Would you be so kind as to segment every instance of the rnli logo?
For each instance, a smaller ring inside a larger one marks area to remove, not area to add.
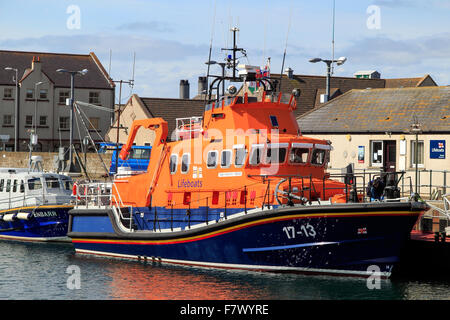
[[[200,180],[180,179],[182,180],[178,180],[178,188],[201,188],[202,186],[202,181]]]

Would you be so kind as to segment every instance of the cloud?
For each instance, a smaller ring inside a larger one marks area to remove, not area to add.
[[[84,34],[82,35],[61,36],[55,35],[48,35],[40,37],[31,38],[11,39],[0,41],[0,47],[10,50],[17,50],[36,51],[66,53],[87,53],[92,50],[98,55],[109,54],[111,48],[115,57],[128,59],[134,51],[137,56],[144,57],[148,60],[155,61],[163,61],[182,60],[189,56],[206,55],[209,49],[207,45],[195,44],[187,44],[176,41],[141,35],[127,35],[123,34],[105,35]]]
[[[205,62],[208,57],[209,45],[203,44],[188,44],[177,41],[163,39],[146,35],[130,35],[119,33],[112,35],[96,35],[92,34],[61,36],[48,35],[34,38],[11,39],[0,41],[0,48],[10,50],[61,53],[88,54],[92,50],[98,57],[107,71],[109,67],[110,50],[112,50],[111,58],[111,77],[116,80],[122,79],[127,80],[132,78],[133,53],[136,53],[135,87],[134,92],[142,96],[159,97],[178,97],[179,91],[178,85],[181,79],[188,79],[191,84],[191,96],[196,94],[198,76],[204,75],[206,68]],[[122,103],[127,95],[128,89],[124,89]],[[220,51],[220,48],[215,48],[215,51]]]
[[[429,9],[430,7],[441,8],[450,8],[450,0],[429,0],[425,1],[421,0],[374,0],[372,4],[377,5],[382,7],[399,8],[411,8],[416,7]]]
[[[141,31],[139,30],[146,31],[167,32],[173,32],[174,30],[169,24],[161,22],[155,21],[149,21],[147,22],[135,22],[123,24],[117,27],[117,30],[126,31]]]
[[[391,8],[398,7],[410,7],[415,6],[417,5],[417,1],[413,0],[376,0],[372,3],[375,5],[386,7],[393,7]]]
[[[393,39],[387,36],[381,36],[359,39],[342,51],[342,55],[348,57],[347,65],[351,65],[355,68],[366,69],[376,69],[382,72],[382,77],[394,77],[417,76],[428,74],[435,75],[437,84],[448,85],[448,74],[446,77],[442,70],[448,70],[449,66],[448,58],[450,55],[450,33],[442,33],[433,35],[408,39]]]
[[[424,60],[441,59],[447,59],[450,54],[450,33],[444,33],[431,36],[422,37],[411,39],[404,39],[398,40],[390,38],[386,36],[381,36],[361,39],[356,41],[345,50],[345,54],[357,63],[377,63],[390,64],[400,66],[408,66],[419,63]]]

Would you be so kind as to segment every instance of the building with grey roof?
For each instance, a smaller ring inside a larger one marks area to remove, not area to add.
[[[19,88],[18,131],[18,151],[27,151],[31,132],[35,130],[39,141],[34,147],[34,151],[54,151],[60,146],[68,146],[69,138],[69,129],[70,107],[66,105],[66,100],[70,98],[71,76],[66,73],[58,73],[56,69],[63,69],[74,71],[89,70],[85,75],[75,77],[74,85],[75,89],[75,100],[89,103],[104,108],[83,108],[84,120],[88,127],[87,131],[79,119],[75,122],[73,137],[75,146],[79,146],[83,138],[90,132],[98,131],[101,136],[93,135],[94,140],[101,141],[109,128],[113,119],[114,91],[115,85],[94,53],[84,54],[72,54],[12,51],[0,50],[0,134],[3,138],[9,137],[0,147],[10,151],[14,150],[16,127],[15,95],[16,87],[16,69]]]
[[[404,171],[407,177],[411,177],[413,186],[415,183],[415,175],[416,165],[419,171],[418,184],[428,193],[438,189],[442,192],[449,191],[442,187],[446,183],[450,186],[450,172],[447,178],[445,171],[450,171],[450,157],[449,147],[450,141],[450,86],[394,88],[352,90],[302,115],[297,118],[302,134],[309,136],[330,140],[333,147],[330,157],[330,167],[332,172],[351,164],[358,170]],[[417,135],[413,129],[414,124],[418,124],[420,130]]]

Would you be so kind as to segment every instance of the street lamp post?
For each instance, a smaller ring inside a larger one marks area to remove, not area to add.
[[[10,71],[15,71],[16,76],[15,77],[15,84],[16,88],[15,93],[15,123],[14,128],[15,126],[14,132],[15,130],[14,147],[14,151],[17,152],[18,150],[19,127],[19,86],[18,73],[18,69],[10,67],[6,67],[5,70]]]
[[[33,123],[32,134],[36,135],[35,136],[34,139],[31,139],[29,140],[38,142],[37,141],[36,136],[37,138],[37,106],[38,98],[37,87],[45,83],[46,82],[41,81],[36,83],[35,84],[35,102]]]
[[[66,73],[70,74],[71,78],[71,87],[70,106],[71,110],[70,117],[70,130],[69,151],[69,172],[71,172],[73,168],[72,156],[73,140],[73,133],[74,111],[74,79],[76,75],[84,75],[88,72],[87,68],[80,71],[71,71],[64,69],[57,69],[56,71],[59,73]]]
[[[337,65],[341,65],[345,63],[347,59],[348,58],[342,57],[338,58],[340,59],[334,60],[329,60],[318,58],[313,58],[308,61],[312,63],[323,62],[327,65],[326,87],[326,101],[328,101],[330,96],[330,85],[331,71],[331,67],[333,63],[336,63]]]
[[[422,132],[421,125],[418,121],[416,116],[414,116],[414,123],[411,124],[410,132],[414,134],[415,134],[415,146],[414,150],[415,158],[414,165],[415,163],[415,191],[416,197],[419,193],[418,192],[418,142],[418,135]]]

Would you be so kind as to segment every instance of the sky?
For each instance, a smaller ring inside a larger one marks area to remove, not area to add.
[[[136,56],[133,87],[125,86],[122,93],[122,104],[133,93],[146,97],[179,98],[179,84],[182,79],[189,80],[191,97],[197,94],[197,77],[206,75],[210,48],[212,61],[222,62],[225,56],[221,49],[232,45],[230,28],[239,27],[238,46],[246,49],[247,57],[240,58],[240,63],[262,66],[271,58],[271,73],[280,73],[285,53],[284,69],[291,67],[295,74],[312,75],[326,75],[326,66],[322,63],[309,63],[309,58],[331,59],[333,55],[333,2],[335,3],[334,44],[334,58],[345,56],[347,60],[344,65],[334,67],[334,75],[351,77],[358,70],[376,70],[385,78],[421,77],[429,73],[438,85],[450,85],[450,0],[271,0],[189,0],[154,1],[150,0],[40,0],[0,0],[0,50],[9,50],[87,54],[94,51],[113,80],[130,80],[133,76],[133,61]],[[220,66],[212,65],[210,74],[221,74]]]

